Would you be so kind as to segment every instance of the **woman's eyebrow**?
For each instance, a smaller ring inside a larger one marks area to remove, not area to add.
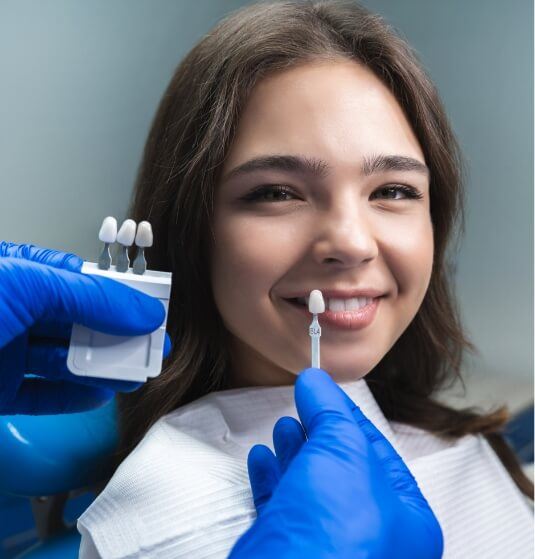
[[[223,181],[256,171],[265,170],[280,170],[324,179],[331,171],[330,165],[325,161],[317,158],[292,155],[267,155],[253,158],[239,165],[228,172],[223,179]],[[429,169],[423,162],[411,157],[399,155],[374,155],[364,158],[362,172],[365,177],[374,174],[393,170],[400,171],[414,171],[422,173],[429,177],[430,173]]]

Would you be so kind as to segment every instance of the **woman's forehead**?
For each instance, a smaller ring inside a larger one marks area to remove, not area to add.
[[[225,172],[253,156],[276,153],[297,153],[321,156],[334,162],[352,161],[369,156],[374,153],[403,154],[424,160],[422,150],[400,105],[385,85],[368,69],[354,61],[322,61],[309,63],[266,77],[255,86],[240,116],[236,134],[228,157],[225,162]]]

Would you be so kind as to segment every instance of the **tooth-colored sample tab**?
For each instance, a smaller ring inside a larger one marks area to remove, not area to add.
[[[137,232],[135,240],[135,244],[139,247],[147,248],[152,246],[153,242],[153,234],[152,230],[151,225],[148,221],[143,221],[138,224]]]
[[[107,216],[103,221],[99,233],[99,241],[110,244],[115,242],[117,237],[117,220],[111,216]]]
[[[319,314],[325,312],[325,303],[322,294],[320,290],[313,290],[310,294],[308,307],[310,313],[315,314]]]
[[[124,246],[130,246],[133,244],[136,234],[136,225],[135,221],[131,219],[126,219],[123,223],[117,235],[117,242]]]

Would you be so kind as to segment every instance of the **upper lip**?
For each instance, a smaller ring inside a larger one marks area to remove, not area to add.
[[[313,289],[318,289],[321,291],[324,298],[338,298],[342,299],[359,297],[374,298],[379,297],[385,294],[385,292],[377,289],[371,288],[338,289],[333,289],[327,288],[323,289],[319,287],[315,287],[312,289],[299,291],[284,297],[284,298],[289,299],[304,297],[308,297]]]

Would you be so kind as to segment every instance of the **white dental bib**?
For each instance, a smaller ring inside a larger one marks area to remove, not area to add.
[[[272,448],[272,429],[278,418],[287,415],[298,418],[293,397],[293,386],[236,389],[212,393],[172,412],[158,421],[118,469],[107,486],[77,522],[82,536],[80,559],[107,558],[226,558],[237,538],[253,523],[256,516],[248,479],[246,461],[249,449],[259,442]],[[451,444],[416,428],[387,421],[364,380],[341,384],[343,389],[390,441],[406,462],[441,524],[445,541],[444,559],[524,559],[533,557],[533,511],[483,437],[467,436]]]

